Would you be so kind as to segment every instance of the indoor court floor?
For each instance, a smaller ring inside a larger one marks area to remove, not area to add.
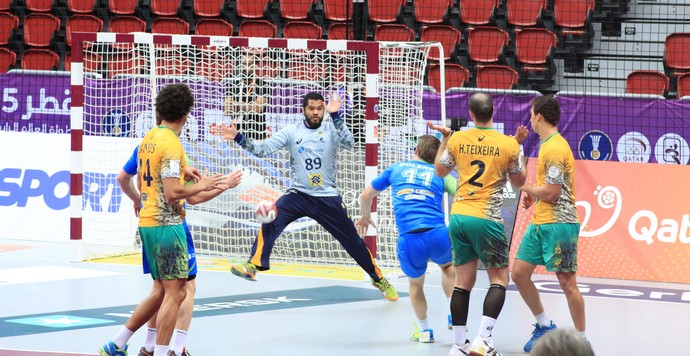
[[[431,345],[410,342],[414,317],[407,295],[406,277],[390,279],[402,296],[396,303],[382,298],[379,292],[362,278],[344,279],[329,271],[306,268],[286,268],[280,273],[260,273],[256,283],[234,277],[225,266],[201,259],[198,277],[194,317],[187,339],[187,349],[194,356],[246,356],[303,355],[330,356],[447,355],[452,343],[452,334],[446,327],[447,303],[441,291],[439,271],[427,273],[426,290],[429,307],[429,316],[437,341]],[[143,276],[139,265],[123,263],[70,262],[70,244],[0,240],[0,356],[69,355],[95,355],[100,345],[113,338],[136,304],[148,294],[151,284],[149,277]],[[587,334],[597,355],[690,355],[690,285],[581,278],[579,282],[585,298],[587,315]],[[495,347],[504,355],[523,355],[522,346],[529,338],[534,320],[512,284],[494,332]],[[572,326],[566,303],[552,275],[534,275],[541,289],[546,310],[560,327]],[[485,273],[481,270],[472,296],[468,334],[473,337],[480,319],[483,300],[488,284]],[[130,355],[136,355],[143,342],[144,330],[139,330],[130,341]]]

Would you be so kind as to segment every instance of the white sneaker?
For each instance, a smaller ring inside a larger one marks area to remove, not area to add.
[[[473,341],[469,350],[469,354],[475,356],[501,356],[501,354],[494,348],[493,341],[491,337],[487,338],[479,337],[481,336],[476,336]]]
[[[468,339],[465,344],[461,346],[457,344],[454,344],[451,349],[448,355],[449,356],[466,356],[470,355],[470,344]]]

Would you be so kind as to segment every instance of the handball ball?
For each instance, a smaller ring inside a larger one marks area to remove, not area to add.
[[[256,218],[260,223],[265,224],[271,223],[276,217],[278,213],[275,203],[267,200],[262,200],[257,204],[256,209]]]

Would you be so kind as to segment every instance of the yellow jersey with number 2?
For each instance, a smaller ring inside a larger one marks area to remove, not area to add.
[[[458,187],[452,205],[451,214],[458,214],[502,222],[501,208],[504,190],[507,184],[508,174],[520,173],[522,166],[520,160],[520,148],[518,142],[513,138],[497,132],[493,129],[475,127],[468,130],[454,133],[448,141],[446,150],[441,159],[441,164],[449,168],[457,165],[459,178]]]

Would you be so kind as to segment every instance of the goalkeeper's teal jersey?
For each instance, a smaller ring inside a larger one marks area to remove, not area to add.
[[[338,152],[340,148],[351,149],[354,145],[354,137],[337,113],[331,113],[332,122],[323,121],[321,126],[316,129],[309,128],[304,120],[285,127],[266,140],[257,141],[238,135],[235,140],[244,148],[259,157],[263,157],[273,153],[286,147],[290,154],[290,163],[292,182],[292,188],[313,196],[337,196],[339,193],[336,181],[338,158]]]

